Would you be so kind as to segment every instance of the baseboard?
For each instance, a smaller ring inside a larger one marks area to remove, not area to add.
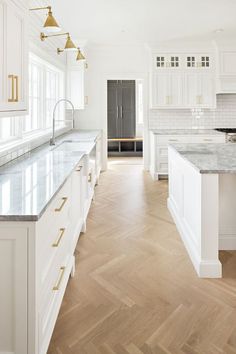
[[[219,249],[222,250],[236,250],[236,234],[229,234],[231,235],[224,234],[220,234],[219,237]]]
[[[191,237],[184,226],[179,216],[174,203],[169,196],[167,203],[168,208],[173,218],[181,238],[184,244],[189,256],[196,271],[199,277],[206,278],[220,278],[222,275],[222,266],[219,260],[201,260],[197,252],[196,247],[193,241],[191,241]]]

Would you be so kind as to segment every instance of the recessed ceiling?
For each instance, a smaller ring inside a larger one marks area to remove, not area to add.
[[[78,40],[86,40],[90,43],[103,45],[126,44],[154,44],[158,42],[175,40],[176,39],[213,39],[217,36],[232,37],[236,36],[236,0],[72,0],[68,1],[58,0],[50,0],[56,17],[65,29],[70,31],[71,35]],[[217,29],[224,29],[224,31],[216,32]]]

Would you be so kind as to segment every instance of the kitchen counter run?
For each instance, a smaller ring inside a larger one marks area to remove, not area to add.
[[[160,135],[217,135],[215,136],[219,135],[226,134],[212,129],[157,129],[155,130],[150,130],[153,134]]]
[[[86,153],[88,155],[95,145],[95,142],[101,131],[85,131],[79,130],[77,131],[69,132],[61,136],[56,139],[56,146],[49,146],[49,142],[1,167],[0,168],[0,221],[36,221],[40,218],[55,195],[62,187],[76,166]],[[63,151],[60,145],[67,141],[72,142],[79,142],[79,151]]]

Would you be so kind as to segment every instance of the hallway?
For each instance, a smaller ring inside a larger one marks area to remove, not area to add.
[[[89,215],[86,234],[81,235],[77,246],[75,278],[70,279],[49,349],[48,354],[185,354],[232,354],[236,352],[236,252],[221,252],[221,260],[223,264],[223,278],[218,280],[202,279],[198,278],[189,259],[175,226],[166,207],[168,185],[166,181],[153,182],[150,176],[138,162],[120,164],[110,159],[109,170],[101,175],[100,182],[96,189],[96,198]]]

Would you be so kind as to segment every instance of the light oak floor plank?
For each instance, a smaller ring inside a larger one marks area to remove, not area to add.
[[[80,237],[76,251],[76,268],[75,277],[69,281],[60,312],[49,348],[48,354],[231,354],[236,353],[236,252],[220,252],[220,258],[223,264],[223,279],[198,279],[166,206],[168,187],[167,181],[152,181],[149,173],[142,170],[141,159],[124,158],[118,159],[111,158],[108,171],[101,174],[99,185],[96,188],[96,199],[91,208],[88,218],[87,233]]]

